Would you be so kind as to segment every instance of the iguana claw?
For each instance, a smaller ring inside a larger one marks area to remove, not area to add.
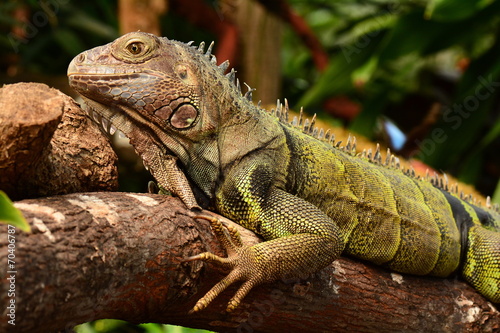
[[[209,221],[212,229],[220,242],[227,252],[228,256],[227,258],[220,257],[210,252],[206,252],[184,259],[184,261],[189,261],[200,260],[214,264],[219,267],[232,270],[231,272],[219,282],[199,300],[190,312],[191,313],[197,312],[205,308],[223,291],[230,285],[235,282],[242,280],[246,280],[238,290],[235,295],[229,302],[226,311],[231,313],[241,302],[241,301],[254,286],[261,283],[265,280],[260,272],[254,269],[255,265],[257,259],[254,254],[251,247],[243,244],[239,232],[231,226],[225,225],[217,218],[213,216],[201,215],[196,215],[194,218],[204,219]]]

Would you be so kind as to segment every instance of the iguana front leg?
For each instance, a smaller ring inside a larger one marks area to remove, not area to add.
[[[144,160],[149,162],[148,168],[157,181],[160,188],[169,192],[180,198],[189,209],[201,209],[198,204],[192,191],[191,186],[184,173],[177,165],[177,157],[161,153],[157,150],[152,149],[143,154],[148,158]]]
[[[265,195],[258,189],[265,184],[253,184],[252,189],[245,190],[247,183],[255,181],[255,170],[251,170],[231,183],[223,190],[221,204],[225,207],[223,213],[237,223],[262,235],[267,241],[251,246],[243,245],[236,231],[229,228],[229,236],[225,235],[222,225],[216,218],[201,217],[209,220],[215,233],[228,252],[228,258],[222,258],[207,252],[187,259],[190,260],[201,260],[214,263],[225,268],[230,268],[231,272],[208,292],[193,308],[193,312],[204,309],[212,300],[231,284],[240,281],[244,281],[228,305],[227,311],[233,311],[253,287],[262,283],[311,274],[326,266],[340,256],[344,246],[339,229],[334,221],[312,204],[283,190],[271,187],[264,191]],[[261,182],[266,180],[264,175],[257,177]]]

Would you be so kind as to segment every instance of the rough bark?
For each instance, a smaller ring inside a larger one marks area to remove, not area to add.
[[[6,85],[0,89],[0,189],[6,192],[12,199],[29,198],[49,195],[88,191],[116,190],[118,184],[116,163],[117,158],[110,145],[109,141],[71,98],[41,83],[17,83],[19,84]]]
[[[426,277],[401,276],[373,266],[343,258],[313,276],[303,280],[278,282],[255,288],[234,313],[226,314],[224,309],[236,286],[231,287],[202,312],[190,316],[187,312],[204,293],[222,277],[221,273],[200,262],[181,263],[181,259],[204,251],[225,255],[205,220],[192,220],[190,214],[178,200],[167,196],[119,193],[86,193],[20,201],[16,203],[32,226],[32,235],[15,230],[15,246],[14,287],[4,277],[0,294],[2,313],[0,331],[19,332],[52,332],[69,328],[77,324],[101,318],[116,318],[135,323],[146,322],[168,323],[223,332],[327,331],[332,332],[354,331],[361,332],[493,332],[500,329],[500,313],[464,282],[454,279],[442,279]],[[1,225],[0,252],[0,267],[7,267],[8,245],[6,225]],[[7,323],[11,299],[15,300],[15,327]],[[258,239],[240,226],[245,242],[254,243]],[[15,297],[9,297],[8,288],[15,290]]]

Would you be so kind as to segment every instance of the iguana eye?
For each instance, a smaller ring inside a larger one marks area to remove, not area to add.
[[[188,71],[186,66],[184,65],[178,65],[176,69],[178,74],[181,79],[182,80],[186,80],[188,76]]]
[[[121,61],[129,63],[139,63],[144,62],[158,55],[156,51],[160,42],[157,37],[149,34],[141,33],[137,32],[124,35],[111,44],[111,52],[112,56]]]
[[[132,42],[126,46],[126,49],[133,55],[137,55],[143,52],[144,46],[142,43],[138,42]]]

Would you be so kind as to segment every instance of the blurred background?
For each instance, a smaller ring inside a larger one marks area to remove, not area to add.
[[[335,127],[343,134],[346,130],[369,141],[377,142],[410,161],[410,165],[418,172],[428,168],[451,175],[477,188],[481,194],[494,195],[494,201],[500,202],[500,99],[500,1],[426,0],[403,1],[381,0],[272,0],[268,1],[246,0],[116,0],[112,1],[38,0],[4,0],[0,4],[0,84],[24,81],[43,82],[73,96],[67,84],[66,69],[72,58],[84,50],[110,42],[125,32],[141,30],[185,42],[216,42],[214,51],[219,63],[228,59],[238,72],[239,80],[256,89],[253,99],[270,108],[278,98],[286,98],[293,109],[299,110],[301,105],[309,115],[316,113],[326,126]],[[115,321],[99,322],[79,326],[78,332],[175,332],[181,328],[154,325],[138,327]],[[131,172],[140,171],[134,158],[129,158],[121,168],[124,178],[135,178],[137,183],[123,185],[123,190],[145,191],[146,177],[126,177]]]

